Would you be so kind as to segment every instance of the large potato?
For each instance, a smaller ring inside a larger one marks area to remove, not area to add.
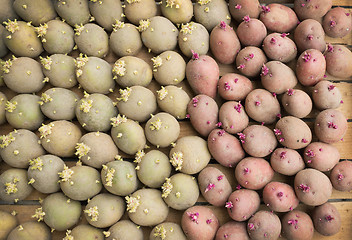
[[[246,77],[242,75],[234,73],[227,73],[221,77],[218,83],[218,92],[220,96],[226,100],[232,100],[237,101],[244,100],[247,95],[253,90],[253,85],[251,81]]]
[[[303,157],[305,162],[308,166],[323,172],[325,172],[329,171],[339,162],[340,158],[340,154],[337,148],[330,144],[328,144],[320,142],[314,142],[310,144],[305,148]]]
[[[302,21],[306,19],[314,19],[318,21],[321,21],[323,16],[331,9],[333,0],[308,0],[310,1],[304,0],[295,0],[294,3],[294,10],[301,21]]]
[[[334,143],[340,141],[344,136],[346,132],[348,127],[346,118],[343,113],[337,110],[333,109],[328,109],[319,113],[315,120],[314,129],[316,135],[320,141],[327,143]]]
[[[300,154],[295,150],[287,148],[277,148],[273,153],[271,156],[270,161],[271,167],[277,172],[284,175],[291,176],[295,175],[296,173],[305,168],[305,165],[303,160]]]
[[[335,77],[340,78],[347,78],[351,76],[352,76],[352,52],[346,47],[342,45],[334,45],[334,46],[329,44],[328,46],[328,50],[325,54],[326,62],[326,69],[328,73]]]
[[[307,86],[312,86],[316,84],[323,79],[325,75],[326,65],[326,61],[323,54],[319,51],[315,49],[308,49],[301,54],[298,59],[296,67],[296,74],[297,78],[302,85]]]
[[[254,77],[259,75],[261,70],[262,65],[267,62],[267,59],[264,53],[260,48],[252,46],[249,46],[244,48],[237,54],[236,59],[236,66],[240,73],[246,76],[247,77]]]
[[[229,3],[229,9],[232,16],[237,22],[241,22],[243,18],[244,17],[248,15],[251,18],[255,18],[256,20],[259,16],[260,12],[260,4],[258,0],[230,0]]]
[[[240,102],[232,101],[226,101],[220,108],[219,114],[219,118],[222,128],[226,131],[231,134],[235,134],[240,132],[247,127],[249,123],[249,119]]]
[[[269,59],[280,61],[286,63],[291,61],[296,58],[297,52],[297,47],[295,43],[289,37],[288,38],[286,33],[272,33],[270,34],[264,38],[262,47],[265,53]]]
[[[299,118],[303,118],[307,116],[312,110],[313,103],[309,95],[305,92],[301,90],[297,89],[288,89],[286,93],[282,96],[281,101],[283,106],[286,111],[286,112],[295,117]]]
[[[311,49],[316,49],[320,51],[320,52],[324,52],[326,48],[325,37],[324,29],[323,28],[319,22],[313,19],[307,19],[300,23],[296,28],[294,32],[294,40],[297,46],[299,52],[303,52],[304,50]]]
[[[254,18],[252,19],[248,18],[250,17],[245,17],[243,22],[241,22],[237,28],[236,32],[240,41],[242,45],[247,46],[253,46],[260,47],[263,41],[267,34],[267,30],[264,24],[259,20]]]

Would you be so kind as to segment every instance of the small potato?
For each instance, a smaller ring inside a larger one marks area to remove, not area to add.
[[[299,118],[303,118],[307,116],[312,110],[313,103],[309,95],[305,92],[301,90],[297,89],[288,89],[286,93],[282,97],[281,101],[284,108],[289,114],[295,117]]]
[[[299,19],[302,21],[306,19],[314,19],[318,21],[321,21],[322,17],[331,9],[333,0],[309,0],[311,1],[303,0],[295,0],[294,3],[294,10],[296,13]]]
[[[264,88],[270,92],[278,94],[281,94],[288,90],[286,89],[294,88],[298,82],[295,74],[293,70],[289,67],[283,63],[279,61],[271,61],[264,64],[263,64],[262,68],[261,77],[261,82]]]
[[[242,75],[234,73],[227,73],[221,77],[218,83],[218,92],[220,96],[226,100],[232,100],[237,101],[244,100],[247,95],[253,90],[253,85],[251,81],[246,77]]]
[[[8,234],[18,225],[18,221],[16,217],[10,214],[9,212],[5,211],[0,211],[0,224],[1,222],[0,229],[0,239],[3,240],[7,239]]]
[[[245,102],[245,109],[249,117],[258,122],[263,122],[266,124],[273,124],[280,115],[280,106],[279,102],[275,96],[268,91],[261,89],[255,89],[247,95]]]
[[[327,143],[334,143],[340,141],[344,136],[348,128],[347,123],[346,117],[340,111],[333,109],[328,109],[319,113],[315,120],[314,129],[316,135],[320,141]]]
[[[137,1],[133,0],[131,1],[125,2],[126,5],[124,9],[124,13],[129,21],[135,25],[138,25],[140,22],[140,20],[146,20],[153,17],[157,15],[158,10],[157,5],[156,5],[154,0],[149,0]]]
[[[284,215],[281,222],[282,222],[282,230],[283,236],[287,238],[289,240],[310,240],[313,238],[314,232],[314,228],[312,220],[308,214],[304,212],[298,210],[294,210]]]
[[[272,131],[272,130],[265,126],[257,125],[252,125],[248,127],[241,133],[243,134],[241,139],[242,141],[242,146],[246,153],[254,157],[263,157],[267,156],[273,152],[277,145],[277,141],[275,135]]]
[[[342,102],[342,97],[341,93],[337,87],[330,82],[328,81],[323,80],[316,84],[312,92],[312,99],[316,108],[320,110],[331,109],[335,109],[339,107]]]
[[[246,229],[246,223],[241,223],[234,221],[229,221],[221,226],[218,230],[216,234],[215,240],[248,240],[250,239]]]
[[[193,15],[193,8],[192,1],[190,0],[179,0],[175,1],[165,0],[167,1],[162,1],[160,5],[161,11],[161,13],[175,24],[177,24],[186,23],[190,21]]]
[[[330,181],[328,177],[323,173],[317,170],[310,168],[302,170],[296,174],[294,181],[294,189],[299,200],[305,204],[309,206],[317,206],[323,204],[328,201],[332,193],[332,186]]]
[[[210,48],[216,60],[217,60],[221,63],[226,64],[232,64],[235,60],[237,54],[241,48],[240,42],[235,31],[234,32],[233,28],[226,24],[225,22],[221,21],[221,23],[213,28],[210,35]]]
[[[247,15],[243,18],[243,22],[241,22],[237,28],[236,32],[240,41],[242,45],[247,46],[253,46],[260,47],[263,41],[267,34],[267,30],[263,22],[255,18],[250,19]],[[231,0],[230,3],[231,5]]]
[[[217,129],[213,129],[215,130],[211,131],[208,137],[208,148],[210,152],[214,159],[222,165],[226,167],[235,167],[239,161],[245,157],[245,153],[241,146],[240,142],[237,138],[223,130]]]
[[[241,189],[235,191],[229,196],[228,201],[227,201],[225,206],[229,215],[233,220],[238,221],[240,222],[245,221],[248,219],[259,209],[260,205],[260,197],[258,193],[256,191],[247,189]]]
[[[281,230],[281,223],[279,217],[275,214],[271,212],[261,210],[254,214],[249,220],[247,226],[247,230],[251,240],[263,240],[270,239],[275,240],[279,238]]]
[[[245,187],[245,188],[254,190],[258,190],[262,188],[271,181],[274,175],[274,172],[269,163],[265,159],[261,158],[247,157],[240,161],[236,167],[235,171],[235,175],[236,179],[240,185]]]
[[[219,227],[219,222],[212,209],[204,206],[195,206],[190,208],[189,208],[183,213],[181,221],[181,226],[185,234],[189,240],[211,240],[214,238]]]
[[[350,13],[345,9],[341,7],[337,7],[330,10],[329,11],[324,17],[322,24],[325,32],[328,36],[335,38],[341,38],[345,36],[351,32],[352,26],[352,17]]]
[[[339,212],[333,204],[329,203],[326,203],[322,205],[315,208],[312,214],[312,218],[314,225],[316,231],[325,236],[331,236],[336,234],[340,231],[341,227],[341,217]]]
[[[105,239],[110,240],[117,239],[126,240],[130,239],[139,240],[143,240],[144,238],[142,229],[132,222],[133,221],[127,220],[121,220],[109,228],[109,230],[110,236]]]
[[[286,63],[291,61],[296,58],[297,54],[297,47],[295,43],[288,37],[286,36],[289,35],[285,33],[279,34],[281,33],[272,33],[265,37],[263,41],[263,45],[262,46],[265,53],[268,58],[273,60],[282,61],[280,62]]]
[[[198,178],[200,192],[209,203],[215,206],[224,207],[225,203],[232,191],[231,186],[226,176],[218,169],[214,167],[206,167],[199,173]]]
[[[276,123],[275,127],[274,132],[279,142],[284,146],[293,149],[300,149],[306,147],[310,143],[312,139],[312,135],[311,131],[309,127],[305,122],[298,118],[290,116],[285,116],[287,117],[282,118]]]
[[[330,179],[334,188],[340,191],[351,191],[352,189],[352,162],[350,161],[341,161],[333,168],[330,174]]]
[[[289,185],[284,183],[278,182],[271,182],[267,184],[263,190],[263,200],[266,205],[272,210],[276,212],[286,212],[291,211],[297,207],[299,203],[299,201],[295,194],[294,189]]]
[[[232,16],[237,22],[241,22],[243,18],[244,17],[248,15],[251,18],[257,19],[259,17],[260,11],[260,4],[258,0],[230,0],[229,3],[229,9]]]
[[[290,8],[286,6],[281,4],[273,3],[262,7],[262,11],[260,15],[260,19],[265,25],[268,30],[274,32],[281,32],[279,33],[289,32],[293,30],[297,25],[298,24],[298,20],[297,16],[294,11]]]
[[[219,109],[217,104],[214,99],[209,96],[200,94],[196,96],[188,103],[187,110],[190,118],[190,122],[197,132],[203,136],[208,136],[211,131],[216,128],[216,124],[218,123],[218,115]]]
[[[220,107],[219,114],[219,118],[222,128],[227,132],[231,134],[235,134],[240,132],[247,127],[249,123],[249,119],[240,102],[232,101],[227,101]]]
[[[117,22],[114,26],[112,33],[110,35],[109,40],[109,44],[111,49],[116,55],[121,57],[125,56],[136,55],[141,49],[143,45],[142,46],[142,41],[139,33],[135,25],[128,23],[121,22]],[[128,41],[125,40],[128,39]]]
[[[295,150],[287,148],[277,148],[273,153],[271,156],[270,161],[271,167],[277,172],[284,175],[291,176],[295,175],[296,173],[305,168],[305,165],[303,160],[300,154]]]
[[[206,28],[201,24],[195,22],[191,22],[186,24],[182,24],[180,32],[178,38],[178,43],[179,47],[182,52],[186,57],[191,58],[193,54],[192,55],[192,50],[200,55],[206,55],[209,49],[209,34]]]
[[[267,59],[264,53],[260,48],[252,46],[249,46],[244,48],[237,54],[236,61],[236,66],[240,73],[246,76],[247,77],[254,77],[259,75],[261,70],[262,65],[267,62]]]
[[[153,228],[149,236],[149,240],[159,240],[165,237],[165,239],[170,240],[187,240],[186,236],[184,234],[180,225],[172,222],[165,222],[163,223],[158,225]]]
[[[308,167],[311,167],[320,171],[324,172],[329,171],[339,162],[340,158],[340,154],[337,148],[332,145],[320,142],[314,142],[310,144],[305,148],[303,158]]]
[[[328,50],[325,54],[326,62],[326,69],[328,73],[335,77],[344,79],[349,77],[352,76],[352,53],[349,49],[342,45],[334,45],[334,46],[329,44],[328,46]]]
[[[164,87],[160,87],[162,88],[156,93],[158,94],[157,101],[158,105],[160,108],[162,110],[169,113],[177,119],[185,119],[187,114],[187,106],[191,99],[190,98],[186,91],[185,91],[181,88],[174,86],[168,86]]]
[[[323,54],[317,50],[315,49],[309,49],[305,51],[299,56],[299,57],[297,61],[296,70],[296,74],[297,78],[302,85],[307,86],[312,86],[316,84],[324,78],[326,69],[326,61]]]
[[[302,52],[308,49],[316,49],[321,52],[324,52],[326,48],[325,37],[324,29],[323,28],[319,22],[313,19],[306,19],[297,26],[294,32],[294,41],[296,44],[299,52]]]

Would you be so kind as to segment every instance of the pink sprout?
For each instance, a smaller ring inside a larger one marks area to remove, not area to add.
[[[272,37],[270,41],[271,44],[274,44],[278,41],[276,39]]]
[[[244,168],[244,174],[245,174],[249,173],[249,169],[248,168]]]
[[[261,104],[261,102],[259,101],[255,101],[255,105],[258,106],[262,105]]]
[[[193,104],[199,103],[198,102],[199,100],[197,98],[193,98],[192,100]]]
[[[301,141],[304,143],[307,143],[308,142],[304,137]]]
[[[190,118],[190,114],[186,114],[186,118],[190,119],[188,118]]]
[[[330,23],[330,27],[335,27],[336,25],[336,21],[331,20]]]
[[[266,76],[269,72],[269,71],[268,67],[264,64],[263,63],[262,70],[261,74],[264,76]]]
[[[335,90],[335,86],[333,85],[329,85],[328,88],[329,91],[333,90],[334,88]]]
[[[301,7],[304,7],[306,5],[303,3],[302,2]]]
[[[340,102],[341,104],[344,103],[342,99]]]
[[[199,58],[199,54],[192,50],[191,49],[192,55],[192,59],[194,60],[198,60]]]
[[[215,184],[209,183],[205,190],[205,193],[214,188],[215,188]]]
[[[319,148],[320,153],[322,150],[322,148]]]
[[[229,235],[228,234],[224,234],[224,238],[227,239]]]
[[[284,138],[280,138],[279,141],[280,143],[285,141],[285,139]]]
[[[235,127],[232,125],[231,124],[230,129],[233,129]]]
[[[284,193],[283,195],[283,192],[280,192],[276,195],[279,197],[283,197]]]
[[[269,235],[266,233],[264,233],[264,237],[267,237]]]
[[[206,222],[207,224],[211,224],[212,220],[213,219],[207,219]]]
[[[287,37],[289,34],[290,33],[282,33],[281,36],[283,38]]]
[[[253,223],[248,223],[248,226],[249,230],[253,230],[254,228],[255,227]]]
[[[265,123],[266,122],[261,122],[262,127]]]
[[[325,217],[325,220],[329,222],[330,222],[335,218],[330,215],[329,215]]]
[[[238,82],[238,78],[235,78],[234,81],[236,84]]]
[[[236,187],[237,190],[241,189],[241,185],[239,183]]]
[[[273,97],[276,98],[277,96],[278,95],[274,92],[272,92]],[[280,117],[281,119],[281,115],[280,113]]]
[[[280,159],[284,159],[286,156],[286,151],[284,151],[280,153]]]
[[[311,59],[311,54],[306,52],[305,52],[303,57],[301,58],[303,58],[305,62],[309,62]]]
[[[262,10],[265,14],[266,13],[270,12],[270,7],[268,6],[262,6]]]
[[[332,44],[331,46],[330,42],[327,47],[328,48],[328,52],[333,52],[334,49]]]
[[[337,180],[340,181],[344,179],[344,175],[340,173],[339,172]]]
[[[294,90],[292,89],[288,89],[287,93],[290,97],[291,96],[294,94]]]
[[[237,133],[237,135],[238,135],[240,140],[242,144],[245,143],[245,138],[246,138],[245,134],[241,133]]]
[[[231,208],[229,209],[233,208],[233,203],[230,201],[225,203],[225,208]]]
[[[210,123],[210,121],[207,121],[208,126]]]
[[[313,40],[313,35],[310,34],[307,36],[308,40]]]
[[[220,24],[220,28],[222,29],[226,29],[226,23],[223,21],[221,21]]]
[[[327,78],[327,75],[325,73],[323,77],[326,78]]]
[[[309,150],[304,154],[307,156],[313,158],[311,157],[315,157],[315,155],[313,151],[314,150],[309,149],[311,150]]]
[[[216,125],[217,127],[221,127],[222,126],[222,122],[218,122]]]
[[[191,213],[187,212],[187,215],[190,217],[191,221],[195,222],[196,224],[200,223],[198,221],[199,213],[198,212],[194,213]]]
[[[337,125],[332,122],[329,121],[328,124],[328,128],[338,129],[336,128],[338,128]]]
[[[240,102],[233,108],[239,113],[241,113],[241,110],[242,106]]]
[[[250,53],[249,56],[250,59],[253,59],[254,58],[254,54],[252,53]]]
[[[251,20],[249,16],[250,15],[247,15],[243,17],[244,22],[248,22],[247,23]]]
[[[350,16],[350,13],[346,13],[345,12],[346,16]]]
[[[240,8],[241,10],[242,6],[238,4],[236,4],[234,8],[239,10]]]
[[[245,65],[244,64],[240,64],[237,68],[238,69],[244,69],[245,67]]]
[[[217,132],[218,136],[223,136],[225,134],[225,130],[221,129],[223,130],[220,130]]]
[[[289,225],[293,225],[295,228],[296,230],[298,228],[297,223],[298,225],[298,220],[296,219],[290,219],[288,222]]]
[[[280,113],[275,116],[280,119],[281,119],[282,115]]]
[[[280,136],[278,135],[282,135],[282,133],[280,129],[275,129],[273,130],[275,134],[275,135]]]
[[[217,178],[218,181],[221,181],[223,179],[224,175],[219,175]]]
[[[231,89],[231,88],[228,82],[226,82],[225,81],[224,86],[225,91],[227,91]]]
[[[308,193],[310,189],[311,188],[307,185],[301,184],[299,186],[299,190],[300,188],[303,192]]]

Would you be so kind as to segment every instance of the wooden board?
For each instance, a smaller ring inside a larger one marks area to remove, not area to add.
[[[334,144],[339,150],[341,155],[341,159],[352,161],[352,76],[345,79],[340,79],[327,75],[327,80],[333,81],[335,86],[338,87],[342,94],[344,103],[339,108],[345,115],[348,120],[348,130],[343,141]],[[325,237],[315,232],[313,240],[322,240],[352,239],[352,192],[342,192],[334,190],[332,195],[329,201],[339,210],[342,218],[342,226],[340,231],[337,235],[329,237]],[[23,223],[27,221],[34,221],[31,217],[39,206],[39,199],[43,199],[48,195],[34,191],[26,200],[13,204],[8,203],[0,200],[0,210],[9,212],[16,211],[19,223]],[[230,219],[224,207],[214,207],[207,204],[204,198],[200,196],[197,202],[198,205],[207,205],[212,208],[222,224],[230,220]],[[222,170],[230,181],[234,189],[237,184],[234,175],[234,170],[217,164],[215,160],[211,160],[211,165]],[[180,136],[197,135],[195,131],[188,120],[180,121],[181,131]],[[342,39],[335,39],[326,37],[326,41],[333,44],[343,44],[352,49],[352,35],[350,34]],[[183,212],[170,209],[169,215],[167,221],[179,223]],[[352,0],[333,0],[333,6],[345,6],[352,12]],[[220,75],[236,71],[233,65],[229,65],[219,64],[220,68]],[[292,184],[294,178],[284,176],[276,173],[273,180]],[[261,4],[276,3],[284,3],[291,7],[294,0],[260,0]],[[155,56],[144,49],[137,55],[152,65],[150,58]],[[311,128],[315,117],[320,111],[314,110],[304,119]],[[9,124],[0,126],[0,134],[6,134],[13,130]],[[185,80],[180,84],[190,96],[194,94]],[[147,87],[155,93],[161,86],[154,81]],[[54,240],[62,239],[66,233],[55,231],[52,235]],[[5,93],[8,98],[12,98],[15,93],[1,86],[0,91]],[[111,53],[104,59],[113,64],[118,57]],[[10,168],[6,163],[0,162],[0,174]],[[65,159],[67,166],[74,166],[77,159],[73,158]],[[147,239],[152,228],[143,228],[145,239]],[[310,212],[311,208],[301,204],[298,209]],[[84,94],[82,89],[73,88],[73,90],[81,96]],[[131,160],[132,156],[121,153],[126,160]],[[253,79],[256,87],[260,87],[260,83],[257,79]],[[109,95],[112,99],[116,98],[116,91]],[[159,149],[167,154],[171,148]],[[80,220],[80,224],[87,224],[84,218]],[[295,63],[294,61],[288,64],[294,69]],[[39,94],[51,86],[48,84]],[[262,204],[261,209],[268,210],[266,206]],[[217,103],[221,104],[221,100],[217,98]],[[304,88],[309,93],[311,89]],[[77,51],[72,54],[77,56]],[[127,219],[126,214],[122,219]],[[301,85],[297,87],[303,89]],[[256,124],[252,121],[251,124]]]

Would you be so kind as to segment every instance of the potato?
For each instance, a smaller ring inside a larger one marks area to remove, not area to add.
[[[306,164],[308,166],[323,172],[329,171],[339,162],[340,158],[340,154],[337,148],[332,145],[320,142],[314,142],[310,144],[305,148],[303,157]]]
[[[263,49],[266,55],[269,59],[280,61],[284,63],[290,62],[291,61],[296,58],[297,54],[297,47],[295,43],[288,37],[286,36],[289,35],[285,33],[279,34],[281,33],[272,33],[270,34],[264,38],[263,43]]]
[[[325,75],[326,65],[326,61],[323,54],[317,50],[315,49],[308,49],[301,54],[298,59],[296,67],[296,74],[297,78],[302,85],[307,86],[312,86],[316,84],[323,79]]]
[[[251,240],[261,240],[270,239],[274,240],[279,238],[281,230],[281,223],[279,217],[275,214],[271,212],[261,210],[254,214],[249,220],[247,226],[247,230]]]
[[[284,5],[275,3],[273,3],[262,7],[262,11],[259,18],[265,25],[268,30],[274,32],[281,32],[279,33],[289,32],[293,30],[297,25],[298,24],[298,20],[297,16],[294,11],[290,8]]]
[[[235,175],[236,179],[240,185],[248,189],[257,190],[262,188],[271,181],[274,175],[274,172],[269,163],[265,159],[261,158],[247,157],[240,161],[236,167],[235,171]]]
[[[335,38],[341,38],[345,36],[351,32],[352,26],[352,17],[350,13],[345,9],[341,7],[337,7],[330,10],[329,11],[324,17],[322,24],[325,32],[328,36]]]
[[[256,191],[247,189],[240,189],[235,191],[229,196],[228,201],[227,201],[225,206],[230,217],[234,220],[240,222],[248,220],[259,208],[260,204],[260,197],[258,193]]]
[[[158,105],[160,109],[172,115],[173,116],[177,119],[185,119],[187,114],[187,106],[191,99],[190,98],[186,91],[185,91],[180,87],[181,88],[174,86],[167,86],[165,87],[161,87],[161,89],[156,93],[158,94],[157,101]]]
[[[235,21],[240,22],[241,22],[243,18],[247,15],[251,18],[257,19],[259,16],[261,8],[260,9],[260,4],[258,0],[230,0],[229,3],[229,9],[231,14]]]
[[[245,109],[249,117],[258,122],[263,122],[266,124],[271,124],[275,122],[277,117],[281,116],[280,113],[280,105],[275,95],[271,94],[270,92],[263,89],[255,89],[247,95],[245,102]]]
[[[336,234],[340,231],[341,225],[341,218],[340,214],[334,205],[330,203],[326,203],[322,205],[315,208],[312,214],[312,218],[316,231],[325,236],[331,236]]]
[[[337,87],[330,82],[328,81],[323,80],[316,84],[312,92],[312,99],[316,108],[320,110],[331,109],[335,109],[339,107],[342,102],[342,97],[341,93]]]
[[[285,183],[277,182],[270,182],[264,187],[263,192],[263,200],[266,205],[272,210],[276,212],[287,212],[291,211],[297,207],[299,203],[299,201],[295,194],[294,189],[289,185]]]
[[[113,30],[113,24],[117,21],[115,20],[123,21],[124,17],[123,11],[122,2],[114,0],[108,0],[106,1],[89,1],[89,8],[90,12],[95,19],[95,21],[107,31],[110,32]]]
[[[206,95],[201,94],[196,96],[188,103],[187,107],[187,111],[189,115],[190,121],[192,125],[198,133],[204,136],[208,136],[211,131],[216,128],[218,121],[218,115],[219,109],[217,104],[214,99]]]
[[[295,150],[287,148],[277,148],[273,153],[271,156],[270,161],[271,167],[277,172],[284,175],[291,176],[295,175],[296,173],[305,168],[305,165],[303,160],[300,154]]]
[[[259,75],[261,70],[262,65],[267,62],[267,59],[264,53],[260,48],[252,46],[249,46],[244,48],[237,54],[236,59],[236,66],[240,73],[246,76],[247,77],[254,77]]]
[[[162,1],[160,5],[161,11],[161,13],[175,24],[177,24],[186,23],[190,21],[193,15],[193,8],[192,1],[190,0],[176,0],[178,1],[170,0],[165,0],[167,1]]]
[[[220,107],[219,114],[219,118],[222,128],[227,132],[231,134],[235,134],[240,132],[247,127],[249,123],[249,119],[240,102],[232,101],[227,101]]]
[[[331,9],[332,5],[332,0],[309,0],[311,1],[303,0],[295,0],[294,3],[294,10],[296,13],[299,19],[302,21],[306,19],[314,19],[318,21],[321,21],[322,17]]]
[[[281,221],[282,225],[282,232],[283,236],[287,238],[289,240],[310,240],[313,238],[314,232],[314,228],[312,220],[308,214],[304,212],[297,210],[293,210],[283,216]]]
[[[352,177],[352,162],[350,161],[342,161],[338,163],[337,163],[330,173],[330,179],[334,188],[340,191],[351,191],[352,189],[352,183],[351,185]]]
[[[347,125],[347,121],[344,115],[338,110],[332,109],[328,109],[319,113],[315,120],[314,129],[316,135],[320,141],[327,143],[334,143],[340,141],[344,136],[346,132],[348,127]]]
[[[155,16],[156,16],[158,10],[154,0],[144,0],[140,1],[136,0],[132,0],[125,3],[126,5],[124,11],[124,13],[129,21],[135,25],[138,25],[140,22],[140,20],[146,20]]]
[[[149,236],[149,240],[159,240],[164,238],[170,240],[188,240],[182,230],[180,225],[172,222],[165,222],[163,223],[158,225],[153,228]]]
[[[335,77],[344,79],[349,77],[352,76],[352,53],[349,49],[342,45],[334,45],[334,46],[329,44],[328,46],[328,50],[325,54],[326,62],[326,69],[329,74]]]
[[[193,53],[192,59],[187,63],[186,68],[186,78],[192,89],[196,94],[204,94],[209,96],[215,98],[217,90],[217,85],[219,78],[219,67],[216,61],[211,57],[207,55],[203,55],[199,56],[197,53]]]
[[[18,225],[18,221],[16,217],[12,215],[8,212],[4,211],[0,211],[0,224],[1,222],[0,229],[0,239],[3,240],[7,239],[8,234]]]
[[[123,240],[127,240],[131,239],[138,240],[143,240],[144,238],[142,229],[132,222],[133,221],[127,220],[121,220],[109,228],[109,230],[110,236],[105,239],[109,240],[118,239]]]
[[[191,58],[193,54],[192,51],[196,52],[200,55],[206,55],[209,49],[209,34],[206,28],[201,24],[192,21],[192,22],[185,24],[181,24],[181,29],[178,38],[178,43],[179,47],[182,52],[186,57]]]
[[[310,143],[312,139],[312,135],[311,131],[309,127],[305,122],[298,118],[290,116],[287,116],[282,118],[276,123],[275,127],[274,132],[279,142],[284,146],[293,149],[300,149],[306,147]]]
[[[245,46],[253,46],[260,47],[263,41],[267,34],[267,30],[263,22],[255,18],[252,19],[247,16],[246,15],[243,19],[243,23],[242,21],[237,28],[236,32],[241,44]],[[230,3],[231,5],[231,0]]]
[[[317,170],[310,168],[302,170],[296,174],[294,181],[294,189],[299,200],[305,204],[311,206],[317,206],[323,204],[328,201],[332,193],[332,186],[330,181],[328,177],[323,173]]]
[[[244,139],[240,139],[242,140],[242,146],[246,153],[254,157],[263,157],[267,156],[273,152],[277,145],[277,141],[275,135],[272,131],[272,130],[265,126],[257,125],[252,125],[243,130],[242,135]]]
[[[313,19],[306,19],[297,26],[294,32],[294,41],[296,44],[299,52],[302,52],[308,49],[316,49],[321,52],[324,52],[326,48],[325,37],[324,29],[323,28],[319,22]]]
[[[286,89],[294,88],[298,82],[295,74],[293,70],[289,67],[283,63],[279,61],[272,61],[265,63],[262,67],[261,78],[261,82],[264,88],[270,92],[278,94],[281,94],[288,90]]]
[[[23,239],[30,240],[49,240],[51,239],[51,235],[49,227],[43,223],[32,221],[26,221],[28,222],[23,222],[23,223],[12,230],[9,234],[7,238],[7,240],[19,240]]]
[[[181,226],[185,234],[189,240],[211,240],[214,238],[217,231],[219,227],[219,222],[217,218],[212,209],[204,206],[195,206],[190,208],[189,208],[183,213],[181,221]]]
[[[113,24],[113,30],[110,35],[109,40],[109,44],[112,52],[121,57],[126,56],[135,55],[141,50],[142,46],[142,42],[139,31],[137,30],[135,25],[129,23],[125,23],[120,21],[116,21],[116,24]],[[128,39],[128,41],[125,40]]]
[[[284,108],[287,112],[288,113],[293,116],[299,118],[303,118],[307,116],[312,110],[313,103],[309,95],[305,92],[301,90],[297,89],[288,89],[286,93],[282,96],[281,101]]]
[[[228,73],[224,75],[223,75],[218,82],[218,92],[221,97],[226,100],[232,100],[237,101],[244,100],[247,95],[253,90],[253,85],[251,81],[246,77],[242,75],[234,73]]]
[[[225,22],[221,21],[221,23],[213,28],[210,35],[210,48],[216,60],[217,60],[221,63],[226,64],[230,64],[234,62],[237,54],[240,51],[241,47],[239,40],[236,33],[233,28],[226,24]]]
[[[226,176],[217,168],[208,166],[201,171],[198,176],[199,187],[201,193],[207,201],[211,204],[215,206],[224,207],[225,203],[232,191],[231,186]]]
[[[215,240],[249,240],[249,236],[246,229],[246,223],[241,223],[234,221],[229,221],[221,226],[218,230],[216,234]]]
[[[208,148],[210,152],[214,159],[222,165],[226,167],[235,167],[239,161],[245,157],[245,153],[241,146],[240,142],[237,138],[223,130],[217,129],[213,129],[215,130],[211,131],[208,137]]]

